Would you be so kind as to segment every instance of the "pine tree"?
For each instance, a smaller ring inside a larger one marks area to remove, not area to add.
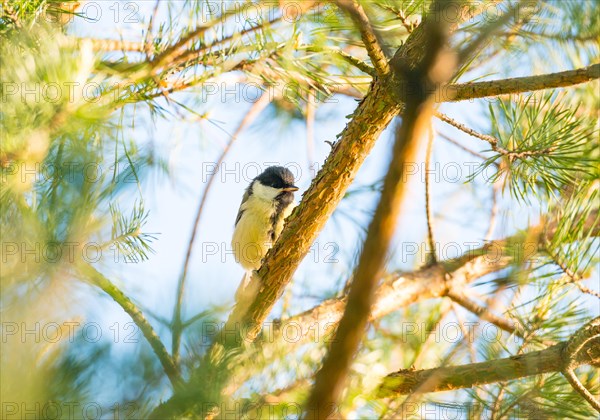
[[[86,409],[132,418],[227,418],[328,418],[594,418],[599,411],[600,321],[598,310],[599,152],[598,144],[599,8],[594,1],[508,1],[370,0],[248,2],[164,1],[102,5],[88,1],[4,0],[0,12],[0,183],[2,357],[1,382],[2,418],[22,417],[29,408],[40,417],[58,418],[67,401],[77,401]],[[189,282],[195,246],[203,238],[199,226],[220,166],[248,127],[266,131],[274,119],[285,133],[305,125],[307,157],[315,161],[315,128],[325,122],[315,114],[329,99],[356,98],[356,106],[318,171],[240,300],[233,307],[226,301],[190,312]],[[166,122],[222,125],[211,117],[221,98],[205,101],[217,82],[226,86],[234,75],[238,84],[261,90],[249,105],[231,104],[245,114],[228,139],[198,194],[198,205],[175,285],[161,288],[174,299],[171,318],[164,318],[129,287],[114,262],[142,264],[153,256],[164,232],[153,232],[148,190],[165,178],[177,183],[167,150],[138,134]],[[289,283],[328,221],[351,219],[363,233],[359,249],[339,241],[350,258],[334,290],[290,306]],[[115,342],[94,340],[89,318],[85,335],[74,334],[90,306],[114,312],[120,306],[141,336],[134,354],[115,361]],[[136,31],[83,37],[74,27],[85,28],[97,10],[114,12],[117,26],[134,22]],[[356,175],[375,148],[390,133],[392,140],[380,179],[360,184]],[[461,184],[435,179],[436,166],[472,168]],[[405,249],[417,220],[424,237],[407,266]],[[419,218],[407,213],[417,191],[424,201]],[[365,200],[376,204],[363,218],[347,208],[362,208]],[[479,244],[466,243],[461,234],[478,228]],[[96,374],[108,371],[115,388],[106,387]],[[102,407],[88,402],[109,396],[116,404]],[[476,105],[484,117],[480,122],[468,114]],[[444,246],[460,243],[459,251],[449,256]]]

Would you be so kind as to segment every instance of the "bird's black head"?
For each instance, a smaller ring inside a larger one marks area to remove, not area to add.
[[[298,188],[294,184],[294,177],[291,171],[285,167],[277,166],[272,166],[268,168],[256,178],[261,184],[288,192],[298,191]]]

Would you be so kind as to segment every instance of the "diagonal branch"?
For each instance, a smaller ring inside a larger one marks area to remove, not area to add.
[[[132,319],[138,327],[152,348],[159,360],[166,374],[175,389],[182,384],[181,378],[174,362],[163,344],[151,325],[144,316],[139,308],[115,285],[101,273],[88,263],[81,270],[90,281],[94,285],[98,287],[110,296]]]
[[[436,111],[435,115],[436,117],[446,123],[471,136],[487,142],[492,146],[493,150],[497,151],[499,140],[492,136],[480,133],[451,118],[447,115]],[[502,149],[504,152],[509,153],[503,149]]]
[[[390,72],[390,67],[387,59],[382,47],[383,43],[371,24],[368,17],[360,4],[355,0],[337,0],[338,6],[347,12],[355,23],[360,32],[362,40],[367,50],[367,52],[379,76],[386,77]]]
[[[431,206],[431,192],[430,171],[434,139],[435,135],[433,124],[430,124],[428,136],[428,140],[426,149],[425,168],[425,208],[426,216],[427,234],[428,242],[427,265],[431,265],[437,263],[435,244],[433,229],[433,216]]]
[[[442,51],[445,46],[450,28],[443,19],[439,24],[429,25],[427,34],[425,47],[427,52],[415,70],[407,63],[398,62],[398,71],[405,79],[407,83],[417,87],[414,94],[408,97],[401,124],[397,132],[391,161],[385,178],[380,200],[368,229],[366,237],[353,278],[345,310],[335,335],[331,348],[315,378],[315,383],[306,404],[306,418],[325,418],[330,409],[338,404],[352,361],[365,332],[377,283],[384,268],[385,260],[394,233],[406,192],[404,179],[407,175],[407,163],[414,161],[421,137],[429,122],[432,110],[431,93],[427,93],[427,87],[443,80],[435,80],[441,76],[432,71],[435,66],[444,65]],[[440,16],[435,12],[445,11],[449,3],[434,2],[432,8],[436,24]]]
[[[446,294],[452,300],[482,319],[487,321],[495,325],[501,329],[511,334],[514,334],[523,338],[524,334],[523,328],[518,323],[510,321],[506,319],[491,313],[489,309],[480,305],[465,294],[461,288],[450,288]]]
[[[583,365],[599,366],[600,362],[598,351],[600,347],[600,336],[597,335],[584,343],[581,350],[574,358],[570,358],[566,353],[571,341],[562,342],[544,350],[532,352],[507,358],[478,363],[456,366],[419,370],[410,370],[406,369],[395,372],[385,377],[378,390],[378,397],[390,397],[407,394],[417,390],[421,393],[453,390],[491,383],[513,380],[529,376],[562,371],[561,367],[569,363],[571,369]],[[574,336],[590,325],[586,323]],[[590,323],[598,322],[600,318],[597,318]],[[430,381],[434,376],[436,381]]]

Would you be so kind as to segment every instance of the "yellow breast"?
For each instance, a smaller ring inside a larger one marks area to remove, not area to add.
[[[270,233],[273,229],[275,240],[280,234],[284,225],[284,219],[291,213],[293,206],[291,205],[284,209],[276,221],[274,230],[271,218],[275,211],[275,206],[273,202],[269,200],[264,200],[251,195],[242,206],[243,213],[235,228],[232,240],[232,246],[236,261],[241,264],[244,269],[249,270],[256,270],[261,267],[262,260],[268,251],[273,246]]]

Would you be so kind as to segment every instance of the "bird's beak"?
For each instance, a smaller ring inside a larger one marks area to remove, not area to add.
[[[298,191],[299,189],[299,188],[293,185],[288,187],[287,187],[282,190],[286,192],[291,192]]]

